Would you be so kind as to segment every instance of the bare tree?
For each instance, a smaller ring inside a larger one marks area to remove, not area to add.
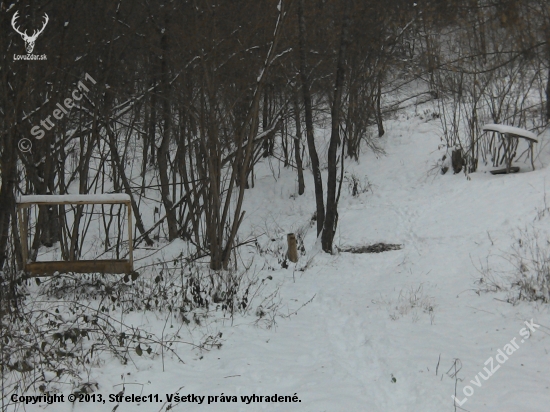
[[[341,143],[340,134],[342,97],[346,70],[345,63],[346,49],[348,42],[348,32],[350,24],[350,0],[345,0],[344,11],[343,10],[340,44],[338,54],[335,83],[334,88],[334,97],[332,102],[331,115],[332,124],[331,129],[331,134],[328,152],[328,168],[327,191],[326,214],[323,228],[322,239],[322,247],[325,252],[332,253],[333,241],[338,219],[336,191],[337,185],[337,151],[338,147]]]
[[[310,91],[311,86],[308,74],[308,66],[306,50],[307,50],[307,34],[305,17],[304,12],[304,0],[298,0],[298,5],[297,9],[299,29],[299,44],[300,74],[304,104],[306,132],[306,138],[312,170],[314,182],[316,205],[317,237],[322,233],[325,216],[325,211],[323,195],[323,185],[321,176],[319,159],[315,144],[313,119],[312,102]]]

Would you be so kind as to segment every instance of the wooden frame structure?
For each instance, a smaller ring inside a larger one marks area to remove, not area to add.
[[[98,195],[29,195],[21,196],[17,201],[17,209],[19,224],[20,236],[23,259],[23,270],[33,277],[52,275],[56,272],[94,273],[95,272],[119,274],[123,273],[127,274],[133,271],[133,248],[131,199],[129,195],[123,194],[102,194]],[[86,205],[88,204],[123,204],[127,206],[128,220],[129,254],[128,259],[83,260],[28,262],[28,215],[24,212],[33,205]]]
[[[519,172],[519,167],[512,167],[512,158],[514,154],[512,151],[513,150],[512,139],[525,139],[529,145],[529,149],[528,147],[531,162],[532,170],[535,170],[534,161],[534,149],[533,147],[534,143],[538,143],[537,136],[533,133],[523,129],[515,127],[497,124],[487,124],[483,126],[483,132],[496,132],[502,140],[504,151],[504,157],[506,164],[506,168],[504,169],[492,170],[491,173],[494,174],[514,173]]]

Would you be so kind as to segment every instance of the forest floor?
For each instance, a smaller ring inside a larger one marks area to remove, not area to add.
[[[386,155],[376,155],[366,148],[358,163],[349,160],[343,185],[335,247],[342,249],[383,243],[403,245],[399,250],[361,254],[341,252],[330,255],[321,252],[311,220],[315,208],[312,175],[306,172],[306,194],[297,197],[296,172],[290,169],[273,170],[267,160],[255,170],[255,187],[247,191],[245,202],[246,217],[240,235],[241,241],[257,236],[257,243],[241,247],[240,257],[254,275],[265,278],[274,294],[262,303],[265,312],[259,320],[256,309],[232,319],[214,314],[201,326],[205,334],[222,332],[221,348],[201,351],[178,347],[183,364],[169,354],[135,357],[126,366],[113,359],[89,371],[106,403],[65,403],[39,407],[57,411],[110,411],[118,405],[117,412],[173,410],[190,411],[308,411],[439,412],[461,410],[487,412],[548,410],[550,395],[550,304],[518,300],[519,292],[513,285],[523,252],[527,260],[537,235],[541,256],[549,256],[550,200],[546,203],[546,185],[550,183],[550,156],[542,139],[534,172],[527,163],[518,174],[494,176],[485,172],[441,175],[434,167],[443,154],[440,150],[440,122],[431,116],[431,103],[407,110],[386,122],[386,135],[377,141]],[[297,263],[282,263],[287,233],[299,233],[305,250]],[[172,327],[173,320],[138,312],[130,320],[134,326],[159,330]],[[125,395],[160,395],[153,403],[109,402],[108,395],[121,391],[124,383]],[[272,395],[295,397],[293,402],[276,402],[247,398]],[[163,258],[178,254],[178,241],[162,249]],[[167,394],[196,395],[183,402],[168,402]],[[358,180],[359,195],[352,196],[352,178]],[[527,320],[533,331],[526,339]],[[28,405],[25,410],[39,410],[38,405]]]

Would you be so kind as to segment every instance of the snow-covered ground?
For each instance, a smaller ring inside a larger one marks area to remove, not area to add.
[[[245,202],[246,218],[239,238],[265,233],[258,240],[260,249],[284,244],[288,232],[304,233],[305,255],[284,269],[273,256],[261,255],[253,245],[242,247],[243,260],[255,259],[251,269],[280,291],[272,300],[279,305],[259,323],[254,313],[229,320],[214,315],[204,327],[222,333],[222,348],[199,352],[182,345],[178,350],[185,364],[168,355],[134,357],[125,367],[116,360],[92,369],[90,379],[100,384],[95,394],[101,394],[106,403],[53,404],[45,410],[66,411],[110,411],[118,405],[117,412],[173,410],[190,411],[308,411],[439,412],[455,410],[453,394],[467,411],[547,411],[550,398],[550,305],[520,301],[515,306],[506,301],[511,291],[485,292],[490,285],[478,283],[488,263],[510,271],[512,247],[518,242],[518,230],[535,225],[537,230],[550,229],[550,217],[545,205],[546,184],[550,185],[550,155],[542,150],[533,173],[527,163],[518,174],[494,176],[488,173],[442,175],[431,169],[441,157],[438,120],[411,110],[386,123],[386,134],[379,142],[387,154],[381,157],[365,151],[358,163],[349,161],[348,176],[355,175],[367,191],[353,198],[344,181],[335,245],[341,248],[379,243],[403,244],[402,249],[375,254],[322,254],[310,222],[315,207],[311,174],[306,173],[306,194],[298,197],[295,171],[272,169],[266,164],[256,170],[256,188],[247,191]],[[125,383],[125,395],[160,395],[153,403],[109,402],[109,394],[119,393]],[[166,320],[136,313],[131,319],[133,326],[162,330]],[[276,396],[296,397],[294,402],[242,401],[241,396]],[[204,396],[203,402],[167,402],[167,394]],[[539,325],[527,340],[525,336],[526,320]],[[177,243],[164,249],[165,254],[177,253]],[[33,411],[39,408],[29,405],[26,410]]]

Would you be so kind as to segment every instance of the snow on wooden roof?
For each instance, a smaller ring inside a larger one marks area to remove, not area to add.
[[[20,196],[17,200],[17,204],[108,204],[127,203],[131,200],[129,195],[125,194],[94,194],[80,195],[73,194],[71,195],[26,195]]]
[[[494,124],[487,124],[483,126],[483,131],[495,131],[500,133],[513,135],[526,138],[531,139],[536,141],[537,137],[535,133],[516,127],[506,125]]]

